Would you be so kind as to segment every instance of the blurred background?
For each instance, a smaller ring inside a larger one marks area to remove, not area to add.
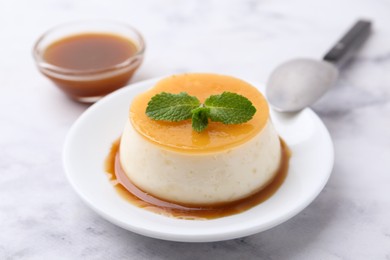
[[[317,0],[268,0],[264,1],[248,0],[186,0],[122,0],[55,0],[0,0],[0,259],[271,259],[390,259],[390,196],[388,186],[390,179],[390,0]],[[140,236],[126,231],[103,220],[83,204],[66,181],[61,161],[62,146],[67,132],[72,124],[89,105],[73,102],[64,95],[36,69],[32,56],[32,48],[39,36],[52,27],[70,21],[92,19],[116,20],[130,24],[139,29],[146,41],[145,61],[130,82],[184,72],[211,72],[227,74],[261,84],[265,83],[271,71],[282,62],[295,57],[321,58],[349,27],[359,18],[372,19],[373,33],[351,65],[346,69],[335,87],[313,107],[327,125],[335,144],[336,160],[333,174],[326,188],[308,208],[291,220],[271,230],[246,238],[217,243],[187,244],[161,241]]]

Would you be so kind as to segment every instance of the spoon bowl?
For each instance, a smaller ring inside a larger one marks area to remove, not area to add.
[[[282,64],[277,67],[271,75],[268,82],[266,92],[267,99],[276,110],[282,112],[292,112],[301,110],[310,105],[319,99],[336,81],[339,73],[337,68],[332,64],[326,61],[310,59],[295,59]]]

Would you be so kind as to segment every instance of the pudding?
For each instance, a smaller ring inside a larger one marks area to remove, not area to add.
[[[281,143],[269,117],[269,107],[264,97],[256,88],[241,80],[232,77],[212,74],[183,74],[169,77],[160,81],[153,87],[147,91],[135,97],[130,107],[129,117],[126,123],[121,139],[119,151],[119,160],[122,168],[129,180],[141,190],[157,198],[182,205],[195,207],[223,205],[246,198],[260,191],[272,181],[281,164]],[[209,122],[208,128],[201,132],[197,132],[192,129],[191,120],[176,122],[157,121],[149,118],[145,113],[148,103],[153,96],[162,92],[175,93],[186,92],[190,95],[195,96],[202,102],[211,95],[220,94],[225,91],[236,93],[248,98],[257,110],[252,119],[245,123],[233,125],[226,125],[219,122]]]

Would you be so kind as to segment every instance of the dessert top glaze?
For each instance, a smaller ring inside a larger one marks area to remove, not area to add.
[[[213,74],[183,74],[169,77],[160,81],[152,88],[134,98],[130,108],[130,121],[138,133],[149,141],[159,145],[167,149],[186,153],[202,153],[223,151],[234,147],[244,143],[249,140],[261,131],[267,123],[269,118],[269,107],[263,95],[254,87],[246,82],[233,77]],[[199,133],[192,130],[191,120],[176,122],[156,121],[149,118],[145,113],[146,108],[148,103],[153,96],[161,92],[175,93],[186,92],[190,95],[196,96],[202,103],[211,95],[220,94],[225,91],[233,92],[244,96],[252,102],[257,111],[251,120],[243,124],[231,125],[227,125],[217,122],[209,122],[208,128],[204,131]]]

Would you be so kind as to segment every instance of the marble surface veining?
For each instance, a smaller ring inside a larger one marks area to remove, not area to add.
[[[33,1],[1,0],[0,5],[0,254],[0,259],[274,259],[390,259],[390,0],[323,0],[319,1],[299,0],[238,1],[174,0],[116,1],[37,0]],[[146,60],[132,82],[174,73],[199,71],[224,73],[257,82],[265,82],[270,72],[280,63],[294,57],[320,58],[348,27],[359,17],[374,19],[374,31],[371,38],[358,55],[353,64],[346,69],[335,87],[313,107],[328,127],[335,144],[335,167],[328,184],[315,201],[300,214],[283,224],[265,232],[244,238],[222,242],[193,244],[162,241],[137,235],[110,224],[84,205],[66,181],[61,160],[62,147],[66,133],[75,120],[87,107],[69,100],[35,69],[31,53],[33,42],[48,28],[63,22],[89,18],[114,19],[132,24],[143,32],[147,42]]]

